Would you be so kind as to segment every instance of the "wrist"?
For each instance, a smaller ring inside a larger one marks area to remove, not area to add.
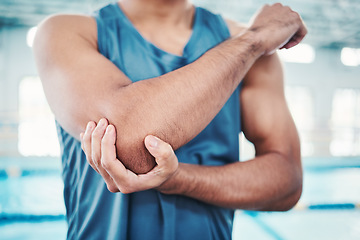
[[[180,181],[182,172],[182,165],[183,164],[179,163],[178,168],[172,176],[160,185],[161,186],[156,187],[156,190],[160,191],[161,193],[168,194],[181,194],[182,192],[182,185]]]
[[[264,42],[261,36],[259,29],[255,28],[248,28],[247,30],[240,35],[235,36],[235,37],[237,40],[247,44],[249,48],[249,52],[254,56],[257,58],[263,55],[266,51],[264,44]]]

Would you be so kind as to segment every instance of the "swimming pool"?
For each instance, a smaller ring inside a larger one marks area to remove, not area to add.
[[[258,239],[262,240],[275,239],[297,240],[320,239],[332,240],[339,239],[353,240],[360,238],[360,160],[355,158],[349,159],[304,159],[304,190],[299,204],[291,211],[282,213],[274,212],[263,212],[237,211],[235,217],[233,239]],[[46,239],[66,239],[66,232],[65,209],[62,197],[63,184],[61,178],[60,165],[59,160],[46,158],[40,159],[20,159],[0,158],[0,239],[22,240],[33,239],[39,240]]]

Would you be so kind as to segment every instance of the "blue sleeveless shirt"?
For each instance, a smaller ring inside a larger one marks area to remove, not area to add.
[[[59,139],[61,147],[64,185],[64,196],[67,213],[68,229],[68,239],[140,239],[168,240],[177,239],[231,239],[234,210],[210,205],[194,199],[178,195],[166,195],[154,190],[149,190],[125,195],[121,193],[109,193],[103,180],[88,164],[79,142],[71,136],[57,124]],[[99,52],[111,61],[134,82],[159,76],[184,66],[194,61],[211,48],[230,37],[229,31],[224,21],[219,15],[215,15],[200,7],[196,8],[193,26],[193,32],[181,56],[171,54],[160,49],[143,38],[135,28],[116,3],[103,8],[93,14],[97,23]],[[233,162],[238,161],[239,157],[238,135],[240,131],[240,121],[239,86],[222,109],[208,126],[194,139],[176,151],[179,161],[193,164],[210,165],[222,165]]]

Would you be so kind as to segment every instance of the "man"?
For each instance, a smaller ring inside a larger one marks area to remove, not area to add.
[[[263,6],[248,28],[194,6],[186,0],[123,0],[100,9],[92,16],[62,15],[50,17],[40,25],[34,44],[34,51],[45,93],[57,121],[62,153],[65,201],[69,226],[68,239],[230,239],[234,209],[275,210],[289,210],[301,196],[302,173],[297,132],[286,105],[283,89],[283,78],[280,61],[274,52],[279,48],[289,48],[299,43],[306,34],[306,29],[299,15],[281,4]],[[238,162],[238,135],[241,130],[256,147],[256,156],[252,161]]]

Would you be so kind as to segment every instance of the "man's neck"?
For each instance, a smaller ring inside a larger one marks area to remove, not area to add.
[[[131,20],[140,24],[145,23],[153,23],[175,25],[184,25],[191,27],[192,23],[193,11],[193,5],[187,0],[120,0],[119,3],[121,7]]]

